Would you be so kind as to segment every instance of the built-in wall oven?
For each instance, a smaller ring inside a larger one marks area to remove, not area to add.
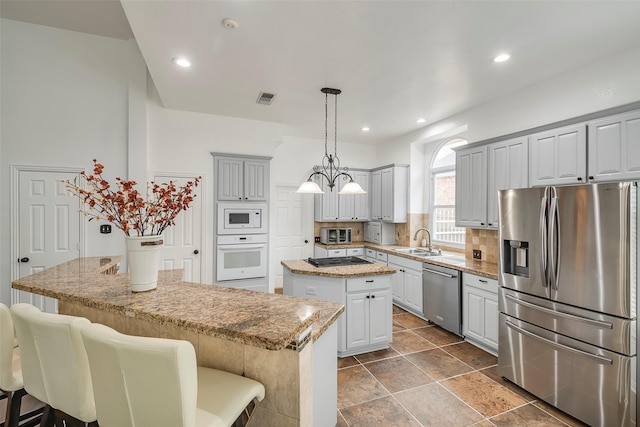
[[[217,240],[216,281],[223,281],[266,277],[267,269],[267,234],[245,234],[243,235],[218,235]]]

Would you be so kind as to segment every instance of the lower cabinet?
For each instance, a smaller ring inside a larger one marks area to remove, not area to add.
[[[396,269],[396,273],[392,277],[392,294],[394,303],[412,313],[423,316],[423,294],[422,271],[422,263],[419,261],[412,260],[390,254],[388,257],[388,266]]]
[[[294,296],[340,303],[345,305],[345,312],[338,320],[338,357],[344,357],[388,348],[389,343],[392,339],[392,312],[391,275],[382,275],[348,278],[316,276],[294,273],[285,268],[283,274],[283,294]]]
[[[327,249],[318,246],[314,246],[314,257],[317,258],[340,257],[351,256],[364,256],[364,247],[351,248],[331,249]]]
[[[463,273],[463,299],[462,303],[463,315],[463,334],[467,340],[495,354],[498,352],[498,285],[497,280],[483,277],[467,273]]]

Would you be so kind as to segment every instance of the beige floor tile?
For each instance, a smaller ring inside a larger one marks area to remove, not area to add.
[[[506,380],[499,375],[497,370],[497,366],[491,366],[491,367],[479,370],[479,372],[487,376],[495,381],[499,384],[507,388],[513,392],[517,394],[526,401],[529,402],[536,400],[535,396],[511,382]]]
[[[374,378],[372,374],[361,365],[338,370],[338,409],[358,404],[371,400],[389,395],[382,385]]]
[[[407,328],[407,329],[411,329],[428,326],[430,325],[430,323],[413,315],[414,314],[406,313],[405,314],[401,314],[393,316],[393,321],[398,323]]]
[[[471,408],[439,384],[431,384],[394,394],[394,397],[424,426],[435,426],[460,427],[467,426],[483,419],[483,416]]]
[[[418,351],[434,348],[433,344],[409,330],[403,330],[405,331],[394,332],[392,341],[390,344],[393,349],[402,354],[412,353]]]
[[[572,427],[588,427],[588,425],[567,414],[563,412],[551,405],[541,400],[537,400],[532,404],[539,408],[559,419],[569,426]]]
[[[370,371],[379,382],[391,393],[393,393],[431,383],[434,381],[433,379],[403,357],[392,358],[365,364],[365,368]]]
[[[498,427],[519,427],[524,426],[567,427],[564,423],[538,408],[532,404],[528,404],[526,405],[496,416],[491,418],[490,421]]]
[[[438,381],[468,372],[473,371],[470,367],[450,355],[439,349],[434,349],[410,354],[405,356],[407,359],[417,366],[434,379]]]
[[[435,326],[426,327],[412,330],[420,336],[426,339],[432,343],[437,346],[442,346],[459,342],[463,342],[462,338],[443,329],[439,327]]]
[[[339,358],[337,359],[337,363],[338,369],[340,369],[352,366],[359,364],[359,362],[352,356],[348,356],[350,357]]]
[[[350,427],[373,427],[377,426],[382,427],[420,427],[420,425],[392,396],[382,398],[346,408],[341,411],[345,419]]]
[[[465,363],[476,369],[480,369],[495,365],[496,365],[498,361],[497,357],[467,342],[456,343],[442,348],[446,352],[461,360]]]
[[[463,375],[440,382],[445,387],[451,391],[469,405],[486,417],[490,417],[512,409],[526,403],[524,399],[479,372],[474,372]]]
[[[387,358],[394,357],[398,356],[400,354],[392,348],[385,349],[358,355],[354,357],[361,363],[366,363]]]

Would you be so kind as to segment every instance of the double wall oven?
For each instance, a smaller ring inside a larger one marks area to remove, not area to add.
[[[265,278],[267,274],[267,205],[262,203],[222,203],[218,203],[217,216],[216,251],[215,276],[216,282]],[[228,283],[224,285],[232,285]]]

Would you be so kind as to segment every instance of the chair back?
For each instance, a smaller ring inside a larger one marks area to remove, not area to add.
[[[14,326],[9,308],[0,302],[0,390],[9,391],[16,391],[23,388],[23,382],[18,349],[15,347],[15,335]]]
[[[198,381],[195,351],[191,343],[187,341],[126,335],[100,324],[90,324],[82,327],[82,335],[88,356],[94,390],[98,422],[101,427],[165,426],[180,427],[195,427]]]
[[[88,319],[79,317],[48,313],[44,313],[30,304],[16,304],[10,307],[21,352],[24,387],[28,393],[54,408],[85,422],[92,422],[96,420],[96,414],[88,361],[80,333],[80,326],[90,324]]]

